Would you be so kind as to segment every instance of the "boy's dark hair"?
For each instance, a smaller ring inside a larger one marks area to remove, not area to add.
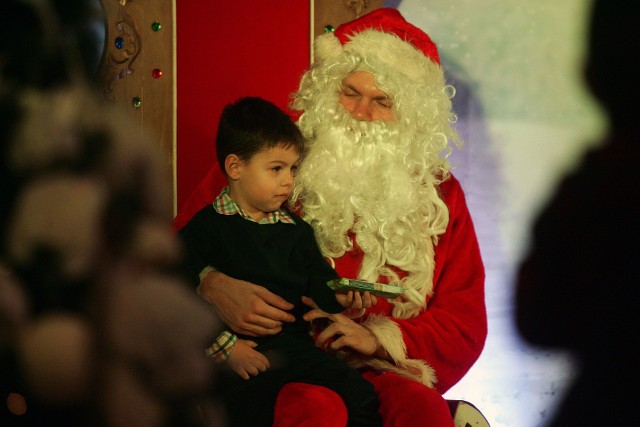
[[[216,145],[217,157],[220,167],[225,170],[225,160],[229,154],[236,154],[243,162],[247,162],[259,151],[281,145],[286,148],[293,147],[302,155],[305,149],[305,140],[297,126],[287,114],[271,102],[258,97],[244,97],[224,107],[219,122],[216,138]]]

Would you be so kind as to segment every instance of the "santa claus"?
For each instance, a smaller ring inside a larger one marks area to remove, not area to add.
[[[461,142],[455,128],[456,117],[452,109],[453,87],[446,82],[436,46],[427,33],[407,22],[396,9],[381,8],[317,37],[314,48],[315,62],[303,76],[291,106],[302,113],[297,123],[309,141],[309,150],[301,165],[291,203],[314,228],[320,248],[342,277],[401,285],[407,289],[400,298],[392,300],[381,298],[357,320],[340,314],[327,314],[314,307],[305,316],[305,320],[329,319],[329,326],[317,335],[317,344],[346,356],[377,389],[385,426],[454,426],[448,402],[441,396],[465,375],[478,358],[486,341],[487,325],[484,292],[484,269],[473,224],[460,183],[451,173],[448,155]],[[279,333],[282,322],[290,321],[290,304],[258,286],[234,280],[212,269],[202,273],[199,294],[213,305],[223,321],[237,331],[256,335]],[[304,384],[289,384],[281,391],[275,411],[275,425],[345,425],[346,416],[337,397],[320,387]],[[208,183],[209,194],[216,194],[224,183]],[[183,211],[176,221],[184,221],[187,216]]]

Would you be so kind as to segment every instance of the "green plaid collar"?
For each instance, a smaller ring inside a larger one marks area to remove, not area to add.
[[[244,219],[255,222],[250,216],[246,214],[240,206],[233,200],[229,197],[229,186],[225,186],[213,202],[214,209],[219,213],[225,215],[231,215],[238,214]],[[281,208],[276,211],[268,213],[266,217],[258,223],[263,224],[274,224],[279,221],[284,223],[295,224],[295,221],[290,213]]]

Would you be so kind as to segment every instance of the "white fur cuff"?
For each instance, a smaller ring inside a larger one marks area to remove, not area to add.
[[[408,359],[406,353],[406,346],[404,342],[402,332],[396,323],[389,318],[382,316],[372,316],[363,323],[378,339],[381,345],[387,352],[391,358],[393,363],[380,359],[364,359],[360,361],[362,365],[370,366],[372,368],[389,372],[393,372],[414,380],[432,388],[437,383],[437,379],[434,369],[424,361],[419,359]]]

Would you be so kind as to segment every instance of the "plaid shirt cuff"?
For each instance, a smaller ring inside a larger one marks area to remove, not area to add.
[[[207,275],[211,272],[213,271],[217,271],[214,267],[210,266],[208,266],[204,268],[203,269],[199,274],[200,283],[201,282],[202,282]]]
[[[205,350],[206,355],[211,358],[218,363],[222,363],[226,361],[231,353],[235,344],[237,341],[237,336],[228,331],[224,331],[219,335],[214,343],[210,347]]]

